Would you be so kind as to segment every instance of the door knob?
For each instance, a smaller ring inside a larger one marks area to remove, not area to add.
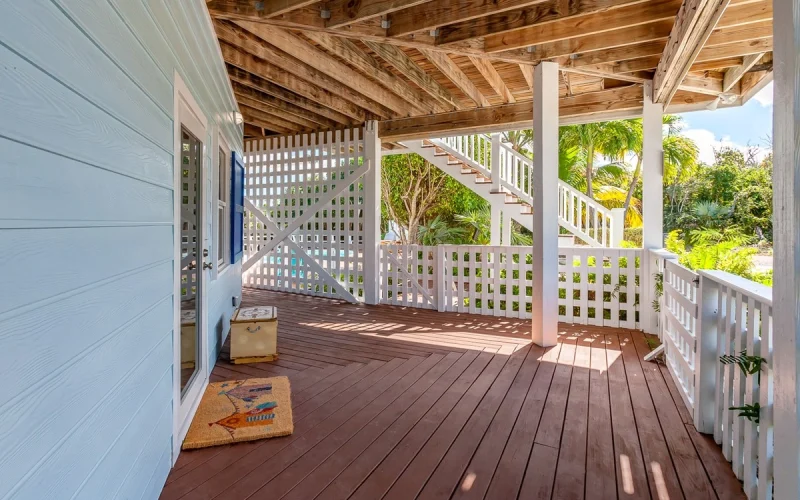
[[[212,269],[213,268],[213,264],[204,262],[203,264],[203,268],[204,270],[208,269]]]

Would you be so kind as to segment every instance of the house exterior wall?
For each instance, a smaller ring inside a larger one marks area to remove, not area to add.
[[[212,199],[218,133],[222,133],[234,151],[242,152],[241,128],[232,121],[236,106],[203,0],[28,0],[0,2],[0,343],[0,498],[157,498],[171,465],[173,370],[173,80],[178,71],[209,121],[205,160],[208,232],[215,214]],[[237,263],[208,281],[209,361],[213,363],[228,329],[232,309],[231,298],[241,294],[241,266]]]

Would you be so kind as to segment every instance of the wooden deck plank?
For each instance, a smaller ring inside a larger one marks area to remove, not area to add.
[[[521,410],[496,469],[485,498],[516,498],[524,479],[532,450],[536,448],[534,441],[540,422],[553,376],[557,366],[561,347],[560,343],[555,346],[544,350],[537,370],[526,396]],[[552,483],[552,475],[547,479]]]
[[[545,350],[540,347],[532,344],[524,362],[489,427],[482,436],[479,445],[461,478],[459,485],[452,497],[454,499],[483,499],[488,489],[496,469],[517,421],[520,416],[524,401],[540,365],[540,359]]]
[[[295,429],[293,436],[182,452],[163,490],[161,498],[283,498],[288,499],[403,498],[625,498],[694,497],[743,498],[741,487],[713,441],[697,433],[671,379],[661,366],[641,362],[646,349],[643,334],[634,331],[577,325],[559,325],[559,344],[544,350],[528,343],[529,322],[400,307],[353,305],[339,301],[272,292],[244,290],[243,305],[275,305],[280,309],[279,362],[230,365],[226,344],[212,373],[214,381],[287,375],[292,386]]]
[[[617,494],[620,498],[651,499],[649,484],[639,437],[636,419],[634,412],[620,345],[618,335],[605,335],[606,351],[606,360],[608,367],[609,391],[611,406],[612,434],[616,458],[615,462],[617,486]]]
[[[569,392],[559,453],[553,495],[553,499],[583,499],[585,492],[586,462],[588,425],[589,397],[591,357],[591,346],[584,341],[585,337],[577,337],[575,348],[575,354],[570,383]]]
[[[558,360],[547,397],[540,424],[537,431],[535,442],[549,447],[559,449],[567,404],[573,364],[576,350],[576,336],[564,336],[560,337],[561,347]]]
[[[301,482],[312,471],[334,455],[343,462],[348,462],[353,459],[379,436],[381,432],[389,426],[453,365],[463,354],[452,353],[445,357],[434,355],[428,358],[420,367],[429,362],[428,371],[416,378],[407,376],[391,388],[397,397],[387,404],[381,398],[393,393],[388,391],[320,443],[263,487],[260,492],[281,498]]]
[[[388,500],[399,500],[417,496],[448,450],[494,382],[503,371],[508,361],[508,356],[494,356],[489,364],[423,447],[417,456],[389,489],[384,498]],[[517,364],[514,373],[519,368]]]
[[[676,405],[662,375],[661,371],[655,362],[647,362],[640,359],[650,352],[643,336],[632,336],[634,345],[639,356],[641,367],[668,447],[683,491],[689,497],[696,497],[713,498],[715,494],[705,471],[689,436]]]
[[[423,499],[445,498],[451,496],[459,485],[461,477],[464,473],[487,431],[502,403],[506,398],[520,370],[524,365],[531,351],[528,347],[527,349],[511,354],[502,371],[497,377],[488,391],[473,411],[468,421],[450,447],[433,473],[424,486],[418,498]]]
[[[586,481],[585,498],[601,500],[615,497],[617,488],[615,468],[615,458],[612,429],[611,408],[609,391],[608,368],[604,336],[591,335],[591,366],[589,396],[587,449],[586,462]]]
[[[327,499],[340,499],[349,497],[355,490],[401,441],[408,433],[454,384],[461,380],[475,379],[485,363],[472,364],[478,356],[477,350],[463,354],[461,359],[391,426],[327,485],[323,485],[324,490],[317,496]],[[318,468],[306,484],[317,484],[326,468]],[[299,500],[303,498],[312,498],[309,486],[297,493],[307,492],[308,496],[292,496]],[[470,373],[469,368],[474,374],[473,378]]]
[[[633,343],[633,335],[620,336],[620,345],[634,412],[645,464],[651,493],[654,498],[663,498],[678,499],[684,497],[658,418],[642,369],[636,349]]]
[[[381,463],[349,498],[356,500],[370,500],[383,497],[410,463],[417,457],[418,453],[471,386],[494,357],[490,354],[482,352],[462,375],[424,416],[385,459]]]

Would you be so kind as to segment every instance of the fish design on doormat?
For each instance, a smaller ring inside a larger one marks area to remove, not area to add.
[[[248,427],[272,425],[275,415],[274,411],[277,407],[277,401],[258,402],[262,397],[272,394],[272,384],[243,385],[233,383],[231,389],[226,389],[230,384],[223,384],[220,394],[228,397],[235,409],[234,413],[224,418],[209,424],[209,426],[218,425],[222,426],[232,434],[235,430]]]

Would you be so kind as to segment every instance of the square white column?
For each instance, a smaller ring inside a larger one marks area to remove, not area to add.
[[[773,289],[774,456],[774,474],[775,498],[800,499],[800,406],[797,401],[800,391],[798,365],[800,354],[800,0],[777,0],[773,3],[774,83],[773,139],[774,156],[773,183],[774,282]]]
[[[363,161],[370,164],[369,171],[363,176],[364,198],[363,230],[364,240],[363,250],[364,254],[364,300],[366,304],[378,304],[380,300],[380,265],[379,253],[382,236],[380,232],[381,208],[381,141],[378,135],[378,121],[367,121],[364,128],[364,154]]]
[[[642,195],[643,213],[643,240],[644,256],[642,264],[642,284],[639,304],[640,324],[645,332],[655,334],[658,330],[657,320],[658,315],[652,308],[652,303],[655,296],[653,276],[657,271],[648,251],[663,248],[663,104],[652,102],[652,80],[644,84],[643,115],[643,158],[642,173],[643,191]]]
[[[533,165],[533,231],[532,272],[533,276],[532,299],[532,341],[538,345],[547,347],[557,345],[558,323],[558,132],[559,127],[558,64],[551,62],[543,62],[534,67],[533,104],[534,156]]]

